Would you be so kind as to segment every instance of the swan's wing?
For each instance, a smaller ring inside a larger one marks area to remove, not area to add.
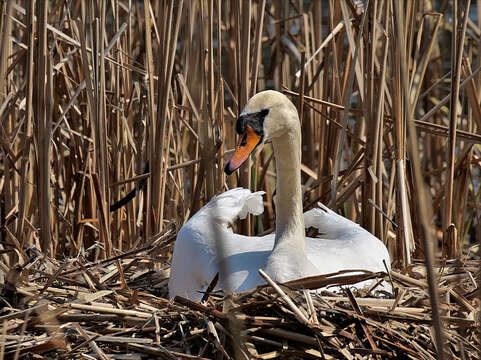
[[[257,270],[264,267],[268,256],[272,250],[274,242],[274,234],[270,234],[263,237],[244,236],[220,229],[214,237],[208,234],[209,228],[207,224],[205,231],[198,229],[194,230],[188,227],[183,227],[179,233],[176,241],[171,268],[171,275],[169,281],[169,296],[181,295],[197,301],[201,299],[202,294],[216,274],[220,272],[220,278],[216,290],[221,288],[231,291],[241,291],[254,288],[264,282]],[[221,247],[215,245],[217,240],[221,243]]]
[[[305,226],[306,228],[313,227],[317,228],[321,234],[320,237],[327,239],[339,239],[359,234],[359,232],[369,234],[369,236],[374,236],[357,224],[347,219],[331,210],[321,203],[317,203],[321,208],[314,208],[304,213]]]
[[[390,264],[390,258],[386,247],[379,239],[359,225],[337,214],[319,202],[320,208],[315,208],[304,213],[305,223],[306,228],[310,227],[314,227],[318,229],[320,233],[319,238],[308,238],[307,243],[309,255],[318,255],[316,259],[310,259],[324,272],[322,273],[348,269],[361,269],[373,271],[385,271],[384,260],[389,270]]]
[[[259,215],[263,213],[264,209],[262,195],[266,193],[262,191],[252,193],[249,189],[239,188],[234,188],[214,197],[207,205],[194,215],[194,217],[202,217],[207,216],[218,223],[225,224],[231,224],[239,218],[242,219],[246,218],[247,214]]]
[[[216,257],[223,263],[225,274],[220,276],[221,287],[226,290],[235,291],[242,291],[252,289],[265,282],[259,275],[258,270],[264,268],[268,257],[272,251],[274,243],[274,234],[270,234],[262,237],[248,236],[233,233],[229,233],[229,237],[225,237],[223,247],[224,252],[221,257]]]
[[[179,231],[177,242],[181,238],[193,239],[197,242],[209,246],[213,242],[215,237],[223,237],[224,232],[232,233],[229,225],[233,223],[239,218],[244,219],[248,213],[255,215],[261,214],[264,210],[263,205],[262,196],[265,192],[256,192],[252,193],[250,190],[242,188],[236,188],[227,191],[214,197],[185,223]]]
[[[257,216],[263,212],[262,192],[252,193],[249,189],[237,188],[223,193],[213,198],[184,224],[179,231],[175,244],[171,268],[171,274],[169,282],[169,296],[181,295],[193,299],[200,299],[202,295],[198,291],[206,288],[219,269],[216,239],[223,245],[227,255],[234,255],[243,251],[262,250],[267,251],[263,248],[257,249],[262,242],[256,244],[253,239],[249,242],[235,234],[227,227],[239,218],[245,218],[249,212]]]

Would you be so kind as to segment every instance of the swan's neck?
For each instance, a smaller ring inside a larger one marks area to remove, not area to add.
[[[276,232],[274,249],[282,248],[286,246],[290,248],[295,248],[305,253],[305,233],[302,203],[301,176],[300,172],[301,164],[301,141],[300,126],[295,126],[292,130],[287,132],[282,136],[272,140],[275,155],[277,176],[276,183]]]

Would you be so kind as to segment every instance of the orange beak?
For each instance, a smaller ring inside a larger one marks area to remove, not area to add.
[[[262,140],[261,136],[257,135],[250,125],[246,125],[246,130],[240,137],[234,153],[232,157],[226,164],[224,170],[228,175],[232,174],[236,170],[244,163],[252,152]]]

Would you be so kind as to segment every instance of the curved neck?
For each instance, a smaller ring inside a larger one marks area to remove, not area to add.
[[[293,127],[282,136],[272,140],[276,164],[276,232],[274,249],[285,246],[294,246],[299,250],[305,252],[305,232],[302,202],[301,175],[301,138],[300,127],[297,122]]]

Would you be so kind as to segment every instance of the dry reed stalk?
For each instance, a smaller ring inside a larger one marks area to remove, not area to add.
[[[445,359],[443,327],[440,317],[439,308],[439,299],[437,289],[437,285],[435,282],[433,267],[434,263],[434,256],[432,248],[433,242],[427,221],[428,217],[428,209],[425,201],[421,198],[425,196],[421,176],[421,169],[419,159],[417,139],[413,123],[412,118],[406,119],[409,134],[408,138],[413,164],[415,184],[421,199],[418,203],[419,211],[424,232],[423,241],[427,271],[427,276],[430,299],[432,307],[432,314],[435,336],[435,341],[439,359]],[[408,115],[411,114],[410,109],[410,99],[408,95],[407,83],[406,52],[405,44],[402,37],[404,25],[402,19],[400,2],[393,7],[397,36],[397,41],[401,52],[400,67],[400,78],[402,85],[403,92],[399,94],[404,97]]]
[[[0,103],[3,104],[8,100],[8,90],[11,86],[8,86],[8,59],[11,53],[10,44],[11,25],[12,21],[10,15],[13,1],[9,1],[4,3],[2,7],[1,19],[1,23],[0,30],[2,31],[1,35],[0,54]],[[6,176],[10,177],[10,174],[6,174]],[[11,183],[8,179],[6,183]],[[12,205],[8,203],[7,206]]]
[[[264,30],[264,22],[265,14],[266,0],[262,0],[258,3],[257,14],[257,19],[255,35],[254,46],[254,52],[251,72],[250,87],[250,91],[249,93],[251,96],[257,92],[257,83],[259,71],[259,66],[261,62],[262,38]]]
[[[121,56],[121,44],[120,39],[121,33],[119,33],[120,27],[119,1],[116,0],[112,6],[113,15],[115,26],[115,31],[120,36],[116,36],[115,45],[115,60],[120,64],[122,63]],[[117,219],[112,219],[111,237],[115,248],[122,250],[123,248],[123,241],[121,229],[121,224],[118,219],[121,214],[116,213],[111,215]],[[120,75],[121,71],[120,67],[114,67],[109,69],[113,74],[113,90],[115,94],[115,102],[118,109],[121,109],[120,82]],[[112,133],[114,134],[112,144],[113,148],[119,149],[120,147],[123,136],[121,136],[120,129],[122,128],[121,123],[122,111],[116,110],[114,119],[116,131]],[[115,165],[113,171],[113,181],[120,178],[121,170],[121,158],[122,156],[117,150],[112,157],[112,163]],[[113,199],[118,198],[119,190],[120,189],[116,188],[111,191],[109,190]],[[122,27],[125,29],[127,25],[125,22]],[[110,200],[110,197],[107,198],[107,204]]]
[[[225,134],[226,127],[224,123],[224,108],[225,104],[224,99],[224,83],[222,73],[222,30],[221,26],[222,22],[222,4],[221,0],[218,0],[216,4],[217,16],[217,51],[216,49],[217,61],[216,67],[217,75],[217,84],[218,92],[217,111],[216,116],[219,135],[222,140],[226,139],[226,132]],[[222,161],[218,161],[218,174],[217,176],[219,187],[218,189],[223,189],[225,182],[225,174],[223,170],[223,165]],[[224,148],[222,145],[219,150],[219,159],[224,159]]]
[[[25,71],[27,75],[26,111],[23,131],[24,135],[23,141],[24,145],[21,167],[19,190],[19,215],[16,234],[17,239],[21,239],[22,246],[31,244],[28,240],[28,236],[24,236],[24,229],[28,207],[32,194],[32,189],[28,181],[33,179],[33,170],[35,162],[33,152],[30,146],[33,134],[32,125],[34,111],[33,106],[34,76],[34,58],[35,54],[34,50],[35,36],[35,24],[34,17],[35,5],[34,1],[30,1],[27,9],[26,20],[27,26],[30,30],[28,38],[28,47],[26,67]]]
[[[366,180],[364,184],[362,207],[362,225],[372,233],[375,233],[376,220],[374,207],[369,204],[369,198],[376,202],[376,197],[375,186],[376,182],[382,180],[376,178],[376,170],[378,166],[378,157],[374,155],[378,148],[378,131],[380,124],[380,116],[375,116],[374,107],[374,82],[377,39],[377,20],[378,2],[374,1],[371,6],[368,13],[370,26],[370,35],[371,39],[367,56],[366,76],[368,80],[364,89],[365,93],[364,98],[364,111],[368,120],[366,133],[367,151],[366,162],[364,171],[366,172],[365,176]],[[380,89],[384,89],[382,83]]]
[[[150,0],[144,0],[145,27],[146,59],[146,67],[148,75],[148,93],[147,91],[148,99],[148,106],[149,126],[148,126],[150,137],[149,155],[148,158],[150,163],[160,160],[154,155],[156,154],[154,145],[156,137],[156,130],[154,126],[156,117],[154,95],[155,95],[154,88],[154,79],[153,75],[154,71],[154,66],[152,50],[151,31],[151,20],[149,11],[150,5]],[[153,182],[154,176],[152,175],[147,183],[146,208],[148,211],[153,208],[152,201]],[[144,221],[146,221],[145,228],[146,234],[153,234],[152,223],[151,224],[152,218],[148,213]],[[153,175],[154,166],[151,165],[151,171]],[[154,179],[158,180],[158,176]]]
[[[446,201],[444,205],[443,231],[447,231],[452,222],[453,201],[454,179],[455,150],[456,144],[457,121],[458,113],[459,89],[461,74],[461,68],[464,50],[464,41],[471,0],[467,1],[464,7],[464,17],[462,23],[462,28],[458,31],[457,18],[461,13],[461,9],[458,9],[458,1],[454,0],[453,7],[452,49],[451,78],[451,88],[449,134],[448,168],[446,178]],[[449,236],[449,234],[444,234],[444,244],[443,249],[448,257],[459,257],[459,247],[457,244],[458,240],[456,236]]]
[[[87,52],[86,39],[84,29],[84,24],[79,24],[79,32],[81,41],[82,63],[83,73],[86,83],[87,96],[89,108],[90,121],[92,125],[92,137],[94,139],[94,147],[96,156],[93,158],[94,168],[101,167],[102,162],[100,139],[101,135],[98,104],[96,100],[98,95],[98,89],[95,80],[97,73],[94,65],[94,72],[93,70],[94,79],[92,79]],[[98,205],[100,212],[101,221],[100,230],[101,238],[105,251],[102,255],[109,258],[111,249],[109,245],[110,241],[106,227],[108,222],[105,217],[108,217],[102,198],[102,190],[99,188],[103,185],[93,179],[93,186],[96,190]],[[97,48],[94,55],[93,54],[94,64],[99,62],[95,61],[97,52]]]
[[[37,19],[38,39],[35,68],[36,77],[34,93],[35,104],[36,138],[38,146],[37,155],[37,196],[39,209],[40,229],[41,229],[40,238],[42,249],[49,255],[53,254],[50,224],[50,168],[50,120],[47,110],[48,95],[47,84],[47,59],[48,55],[47,50],[47,20],[48,2],[38,2],[36,5]]]
[[[384,50],[382,66],[381,81],[380,79],[381,87],[379,91],[379,101],[376,106],[376,114],[379,120],[376,120],[376,128],[375,132],[378,138],[376,141],[378,146],[374,148],[374,154],[376,165],[376,174],[377,178],[376,191],[376,202],[382,211],[383,201],[385,196],[383,192],[385,168],[383,161],[383,156],[384,142],[381,140],[383,131],[385,106],[383,99],[385,98],[387,85],[386,82],[386,76],[388,55],[389,43],[389,37],[386,37],[384,45]],[[386,243],[387,241],[386,237],[384,237],[384,230],[387,226],[384,226],[384,213],[378,210],[377,214],[375,235]],[[387,18],[390,11],[390,3],[389,1],[385,3],[384,18]],[[384,30],[387,34],[388,24],[386,21]]]
[[[13,1],[9,1],[2,4],[2,11],[0,15],[0,29],[2,33],[0,38],[1,42],[0,47],[0,95],[1,113],[3,119],[2,124],[2,132],[12,133],[14,129],[13,117],[8,112],[8,105],[15,97],[13,93],[15,89],[9,84],[11,81],[11,77],[8,72],[9,65],[12,54],[12,50],[10,37],[12,32],[12,21],[10,16],[12,9]],[[18,185],[18,179],[15,173],[10,171],[6,171],[3,176],[2,185],[8,192],[15,194],[14,196],[5,198],[0,205],[0,223],[2,228],[0,232],[0,236],[4,242],[14,244],[18,243],[18,239],[12,237],[13,234],[12,227],[7,225],[7,209],[15,207],[18,200],[14,190]],[[13,159],[15,158],[14,153],[14,148],[10,146],[9,142],[3,139],[2,144],[3,150],[7,156],[4,161],[8,161],[10,167],[14,167]],[[16,257],[12,256],[12,260]]]
[[[236,0],[237,5],[236,12],[238,24],[238,39],[240,40],[237,60],[238,64],[237,68],[239,69],[238,78],[238,93],[237,97],[239,102],[238,113],[239,114],[246,104],[251,94],[249,94],[250,85],[249,83],[250,79],[251,67],[250,61],[251,37],[251,0]],[[240,185],[251,190],[252,186],[252,161],[249,157],[240,172]],[[251,218],[249,215],[245,221],[243,221],[241,229],[244,234],[251,235],[252,229],[251,222]]]
[[[109,202],[110,196],[109,185],[110,183],[109,176],[107,147],[108,137],[106,117],[106,76],[104,39],[106,38],[106,1],[102,0],[100,5],[99,24],[96,42],[98,64],[97,69],[98,73],[96,77],[97,97],[98,115],[97,134],[98,142],[97,156],[98,158],[97,167],[101,184],[100,188],[101,192],[101,201],[98,205],[104,215],[103,217],[105,224],[101,228],[103,241],[106,245],[106,257],[110,256],[112,244],[110,227]]]
[[[152,191],[150,197],[152,202],[153,220],[153,227],[151,230],[151,235],[163,229],[163,221],[165,194],[166,188],[168,159],[171,129],[170,122],[170,113],[168,109],[168,101],[170,97],[171,83],[175,52],[175,47],[170,44],[176,44],[180,26],[183,3],[183,1],[174,4],[174,1],[168,1],[159,17],[167,16],[162,28],[160,46],[160,60],[157,68],[158,80],[158,100],[155,120],[150,137],[150,147],[151,185]],[[176,5],[176,12],[174,15],[174,5]],[[173,34],[171,30],[172,23],[174,29]]]
[[[208,31],[207,36],[207,71],[205,72],[206,76],[207,94],[207,112],[208,116],[204,119],[205,124],[207,124],[207,140],[204,145],[207,151],[205,158],[207,166],[206,186],[207,190],[206,196],[209,198],[213,197],[216,193],[216,189],[219,189],[219,185],[217,182],[217,176],[215,156],[215,140],[214,127],[216,114],[215,107],[215,102],[216,92],[214,86],[215,82],[214,79],[215,75],[214,70],[214,26],[213,24],[215,16],[214,11],[214,0],[209,0],[207,12],[208,22],[207,27]]]
[[[397,56],[393,56],[392,60],[395,73],[394,82],[393,107],[395,126],[395,130],[394,134],[395,140],[395,155],[396,165],[395,169],[396,179],[396,189],[395,187],[396,200],[395,205],[398,218],[397,221],[398,226],[396,230],[397,239],[396,246],[396,260],[404,266],[410,263],[410,251],[409,247],[410,241],[409,235],[410,229],[407,217],[408,217],[407,198],[405,182],[405,166],[406,152],[405,147],[406,137],[404,112],[406,104],[402,102],[409,99],[402,97],[402,90],[401,65],[400,47],[405,45],[402,39],[405,35],[404,32],[399,35],[398,31],[403,28],[395,28],[394,23],[391,28],[392,37],[398,42],[391,42],[392,50],[397,53]],[[400,21],[399,16],[395,20]]]
[[[307,326],[311,326],[311,323],[295,304],[277,284],[261,269],[259,269],[259,273],[266,281],[277,293],[286,303],[293,312],[298,320],[298,321]]]
[[[478,271],[478,294],[477,292],[478,299],[481,303],[481,266]],[[478,30],[481,28],[481,7],[479,1],[477,3]],[[479,75],[475,81],[478,89],[480,89],[481,83],[481,75]],[[478,357],[481,357],[481,341],[478,345],[477,352]],[[478,246],[481,246],[481,236],[477,236],[477,242]],[[477,65],[481,67],[481,57],[478,56],[477,61]],[[481,313],[478,313],[478,317],[477,319],[479,324],[481,324],[481,320]],[[478,91],[477,105],[481,99],[480,93]],[[478,192],[476,197],[479,201],[479,196],[481,193],[478,185]],[[481,129],[481,124],[478,124],[478,130]],[[475,44],[479,44],[479,41]],[[480,218],[478,215],[478,219]],[[481,325],[480,326],[481,331]]]
[[[306,79],[305,78],[306,74],[305,73],[305,63],[306,55],[305,51],[302,51],[301,54],[301,63],[300,61],[301,69],[300,83],[299,90],[299,118],[301,126],[302,129],[302,127],[304,115],[304,101],[305,83]],[[309,146],[310,149],[313,146]]]
[[[347,9],[342,1],[341,8],[345,25],[347,30],[351,51],[354,49],[353,61],[351,64],[349,71],[349,76],[347,86],[344,93],[344,110],[341,134],[336,151],[333,180],[331,184],[331,206],[334,207],[336,203],[337,189],[337,180],[341,164],[344,144],[344,140],[346,131],[349,109],[351,105],[351,97],[353,88],[354,72],[358,75],[357,80],[362,89],[362,81],[360,82],[358,71],[359,69],[359,62],[362,61],[358,58],[359,52],[360,42],[362,35],[367,12],[364,12],[355,42],[352,35],[348,17]],[[368,9],[369,5],[366,6]]]

